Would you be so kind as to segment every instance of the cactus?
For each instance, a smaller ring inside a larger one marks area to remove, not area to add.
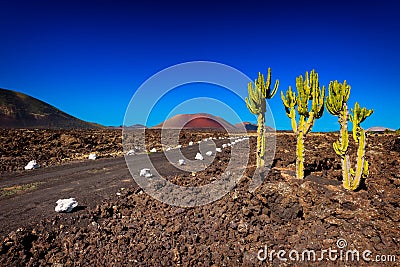
[[[264,75],[258,72],[258,78],[255,80],[254,85],[251,81],[248,85],[248,94],[249,96],[245,99],[247,107],[250,111],[252,113],[258,116],[257,121],[258,121],[257,136],[257,167],[264,167],[265,145],[266,141],[265,132],[265,121],[266,103],[266,99],[271,99],[275,95],[279,85],[279,80],[276,80],[273,90],[272,91],[270,87],[271,83],[271,70],[272,69],[268,68],[267,80],[265,82]]]
[[[318,75],[313,69],[308,76],[308,72],[306,72],[304,80],[302,75],[296,78],[297,96],[290,85],[285,95],[282,91],[281,96],[287,115],[291,120],[292,129],[297,136],[296,157],[296,177],[300,179],[304,178],[304,140],[307,134],[311,131],[316,119],[318,119],[322,116],[324,108],[325,89],[324,85],[320,90]],[[299,122],[296,121],[296,106],[299,117]],[[309,111],[309,100],[311,100],[311,108]]]
[[[348,114],[347,102],[349,98],[351,86],[346,83],[346,79],[342,84],[337,81],[331,81],[329,85],[329,94],[326,100],[326,107],[329,113],[335,116],[338,116],[338,120],[340,124],[340,133],[338,141],[334,142],[333,147],[337,155],[341,158],[343,182],[344,189],[356,191],[360,184],[361,178],[365,178],[368,174],[368,162],[365,158],[366,136],[364,129],[360,125],[365,119],[373,113],[373,110],[368,110],[365,108],[361,108],[357,101],[355,104],[354,109],[350,109],[353,114]],[[352,133],[354,141],[358,144],[357,159],[357,164],[355,172],[351,167],[350,159],[348,153],[349,138],[348,137],[348,121],[349,117],[353,125]]]

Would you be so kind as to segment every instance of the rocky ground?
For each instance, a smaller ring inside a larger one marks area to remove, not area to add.
[[[88,130],[54,130],[32,129],[0,129],[0,175],[12,172],[23,172],[25,167],[29,161],[36,160],[41,167],[45,167],[57,165],[74,160],[83,160],[88,158],[89,154],[94,153],[100,158],[105,158],[122,156],[124,153],[122,142],[122,130],[118,129]],[[159,150],[163,148],[160,143],[161,137],[161,130],[146,130],[146,146],[142,145],[142,140],[139,140],[140,134],[130,136],[137,139],[126,141],[133,145],[137,144],[142,152],[155,148]],[[227,134],[222,132],[198,131],[184,130],[178,133],[180,144],[186,145],[191,141],[196,142],[210,136],[224,136]],[[134,131],[141,132],[139,129]]]
[[[119,266],[319,266],[395,266],[400,259],[400,188],[400,138],[392,135],[369,135],[367,158],[370,164],[370,174],[358,192],[348,192],[341,187],[340,161],[331,147],[338,135],[332,134],[313,134],[307,137],[306,148],[306,179],[300,180],[294,179],[295,149],[295,135],[279,133],[277,137],[277,146],[273,167],[260,187],[255,192],[249,192],[248,187],[255,168],[255,154],[252,154],[244,176],[232,191],[217,201],[204,206],[188,208],[170,206],[153,199],[136,186],[121,190],[119,195],[112,195],[94,208],[74,214],[60,214],[51,219],[33,223],[31,227],[12,230],[0,243],[0,265],[11,266],[72,266],[112,265]],[[224,171],[231,152],[226,150],[205,170],[197,173],[191,184],[201,184]],[[289,253],[292,249],[291,258],[296,258],[296,250],[300,255],[305,250],[315,250],[317,259],[303,261],[289,260]],[[185,185],[192,175],[172,175],[167,178],[177,184]],[[361,261],[344,261],[347,249],[359,251]],[[328,255],[324,253],[324,260],[320,261],[321,251],[331,249],[337,250],[337,260],[327,260]],[[278,260],[277,250],[286,251],[287,261]],[[373,261],[365,262],[360,255],[366,250],[370,250],[372,255],[366,255]],[[397,256],[397,262],[389,262],[391,254]],[[251,138],[252,151],[255,151],[255,138]],[[268,255],[263,262],[258,257],[263,258],[266,246]],[[377,262],[379,257],[388,262]],[[355,154],[355,147],[350,148],[351,153]],[[272,258],[267,257],[272,251]]]

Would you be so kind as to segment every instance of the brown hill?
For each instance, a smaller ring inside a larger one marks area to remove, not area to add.
[[[77,128],[90,129],[103,128],[103,126],[78,119],[42,101],[22,93],[0,88],[0,128],[42,128],[65,129],[72,129]]]
[[[214,129],[228,129],[232,130],[236,129],[236,127],[220,117],[205,113],[200,113],[196,114],[179,114],[151,128],[159,129],[157,128],[176,129],[184,128],[203,129],[207,129],[205,128]]]

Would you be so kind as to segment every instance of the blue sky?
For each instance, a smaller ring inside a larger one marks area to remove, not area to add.
[[[20,1],[2,0],[0,4],[0,87],[20,91],[45,101],[70,114],[82,119],[108,125],[121,125],[129,102],[136,89],[150,77],[163,69],[179,63],[196,60],[219,62],[234,67],[254,80],[260,70],[265,73],[268,67],[272,67],[273,77],[280,80],[279,91],[286,90],[289,85],[294,86],[296,77],[313,68],[320,74],[320,84],[328,85],[330,80],[347,80],[352,87],[349,105],[357,101],[362,105],[375,110],[374,114],[363,123],[365,128],[377,125],[400,129],[400,120],[397,114],[399,94],[398,78],[400,73],[400,24],[397,1],[291,1],[287,0],[265,1],[141,1],[109,1],[105,0],[77,1]],[[204,85],[194,84],[185,86],[178,99],[173,93],[166,95],[148,123],[157,124],[173,109],[177,99],[183,101],[196,97],[212,97],[220,99],[231,99],[228,94]],[[290,129],[290,120],[286,117],[280,97],[276,95],[269,103],[278,129]],[[315,123],[314,131],[338,130],[336,118],[327,113]],[[210,112],[216,115],[224,115],[223,109],[217,109],[212,105],[193,104],[187,106],[187,112]],[[236,98],[234,107],[243,119],[256,121]]]

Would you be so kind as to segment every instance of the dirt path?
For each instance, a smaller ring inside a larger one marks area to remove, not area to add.
[[[93,208],[111,195],[117,193],[120,188],[132,188],[137,187],[129,171],[124,156],[119,158],[91,160],[73,162],[63,165],[44,168],[18,174],[2,176],[0,179],[0,188],[7,188],[24,185],[34,185],[35,189],[22,190],[14,194],[7,196],[0,196],[0,237],[12,230],[39,222],[43,219],[50,219],[57,215],[54,209],[56,201],[61,198],[67,198],[74,197],[78,202],[80,207],[74,212],[84,214],[87,208]],[[155,153],[150,155],[151,160],[155,167],[160,173],[179,174],[183,172],[170,164],[163,153]],[[146,155],[136,155],[129,158],[129,160],[133,160],[138,170],[149,167]],[[195,154],[199,151],[199,147],[198,145],[182,148],[182,153],[188,158],[194,158]],[[216,144],[221,144],[223,140],[217,140]],[[72,215],[67,214],[62,214],[64,218]]]

